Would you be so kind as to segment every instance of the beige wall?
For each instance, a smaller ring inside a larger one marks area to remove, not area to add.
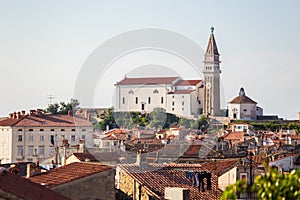
[[[79,139],[85,135],[85,143],[87,147],[93,147],[92,133],[93,135],[93,127],[0,127],[0,158],[2,161],[2,163],[8,163],[22,161],[31,161],[36,162],[37,156],[33,156],[35,153],[35,148],[37,154],[40,161],[42,161],[54,155],[54,147],[51,143],[50,135],[53,135],[55,139],[54,140],[58,145],[62,145],[62,135],[66,140],[67,138],[70,145],[75,145],[79,143]],[[39,147],[44,147],[44,154],[40,154],[39,150],[42,149]],[[23,152],[18,152],[18,148],[22,148]],[[22,136],[22,141],[18,141],[19,136]],[[75,140],[73,141],[71,136],[75,136]],[[33,149],[30,153],[29,149]],[[52,128],[55,131],[51,131]],[[61,130],[64,129],[64,131]]]
[[[76,180],[68,183],[51,188],[54,191],[72,199],[72,200],[89,199],[114,200],[115,198],[115,192],[114,183],[115,171],[114,169],[110,169],[93,175]]]
[[[227,186],[235,183],[237,179],[237,168],[235,167],[225,173],[218,177],[218,187],[222,190],[224,191]]]

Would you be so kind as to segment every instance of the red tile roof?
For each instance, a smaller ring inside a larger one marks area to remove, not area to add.
[[[116,84],[117,85],[148,85],[165,84],[172,84],[175,80],[179,78],[180,77],[147,77],[143,78],[126,78]]]
[[[37,115],[27,115],[23,116],[19,119],[12,118],[8,118],[4,120],[0,121],[0,126],[6,126],[25,127],[64,127],[85,126],[93,126],[90,122],[85,119],[77,117],[75,117],[67,115],[58,115],[41,114]]]
[[[120,156],[117,152],[95,152],[89,153],[91,152],[87,152],[85,153],[73,153],[73,154],[79,161],[83,162],[87,159],[91,162],[98,162],[113,161],[117,162]]]
[[[232,104],[256,104],[258,103],[254,101],[248,97],[246,96],[240,95],[236,97],[228,103]]]
[[[29,180],[17,175],[12,174],[7,171],[3,171],[3,167],[0,173],[0,190],[11,194],[20,198],[20,199],[31,200],[41,200],[39,199],[48,200],[66,200],[70,198],[68,198],[63,196],[39,184],[32,182]]]
[[[150,163],[145,166],[140,167],[136,164],[123,164],[118,166],[122,169],[135,180],[141,184],[151,194],[157,198],[164,198],[164,189],[167,187],[173,187],[188,188],[190,191],[190,195],[191,199],[195,200],[202,199],[219,199],[221,192],[218,188],[217,177],[212,173],[212,190],[206,190],[206,187],[204,192],[198,191],[198,187],[193,187],[192,181],[185,176],[185,171],[193,171],[202,172],[207,170],[199,164],[166,164],[168,165]]]
[[[210,162],[201,163],[202,166],[213,173],[218,175],[219,176],[223,174],[234,167],[235,165],[236,167],[240,159],[227,159],[225,160],[217,160],[215,163],[214,161]]]
[[[196,90],[177,90],[173,92],[168,92],[168,94],[189,94],[195,91]]]
[[[85,163],[78,162],[74,163],[50,170],[48,172],[28,178],[32,181],[37,183],[42,184],[49,188],[50,188],[70,182],[78,179],[92,175],[98,173],[111,169],[111,167],[105,165],[86,163]]]
[[[195,86],[201,82],[203,80],[181,80],[177,82],[176,85],[177,86]]]
[[[243,132],[232,132],[224,136],[224,139],[227,140],[237,140],[242,141],[245,133]]]

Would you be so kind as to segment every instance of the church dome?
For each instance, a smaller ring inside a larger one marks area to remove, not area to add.
[[[254,101],[250,98],[246,96],[244,88],[241,88],[239,94],[240,95],[234,98],[234,99],[229,102],[231,104],[256,104],[258,103]]]

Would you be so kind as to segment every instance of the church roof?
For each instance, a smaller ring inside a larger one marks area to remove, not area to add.
[[[126,78],[116,84],[117,85],[148,85],[165,84],[170,84],[174,83],[175,80],[179,79],[179,77],[144,77],[142,78]]]
[[[195,86],[201,82],[201,80],[179,80],[176,84],[176,86]]]
[[[206,54],[213,55],[219,55],[219,54],[216,43],[213,32],[214,30],[213,26],[212,28],[211,26],[211,32],[210,37],[208,42],[207,51],[206,49]]]
[[[236,97],[228,103],[233,104],[256,104],[258,103],[254,101],[250,98],[245,95],[245,92],[243,88],[241,88],[239,94],[240,95]]]

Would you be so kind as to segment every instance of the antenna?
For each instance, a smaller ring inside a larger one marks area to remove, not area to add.
[[[54,96],[50,94],[48,97],[49,101],[49,105],[53,104],[52,103],[53,98],[54,100]]]

